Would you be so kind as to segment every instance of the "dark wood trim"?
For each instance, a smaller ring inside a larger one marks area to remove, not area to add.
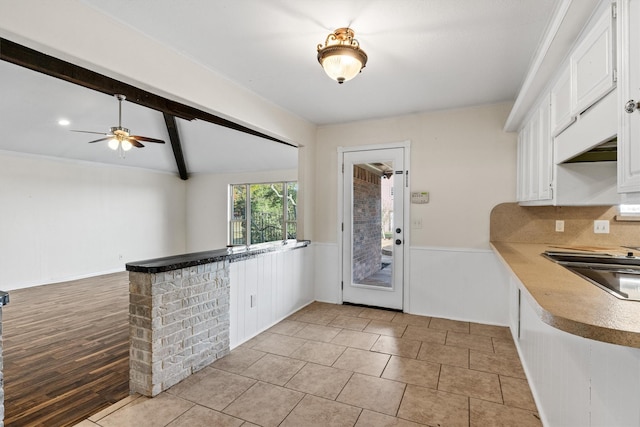
[[[128,84],[76,65],[26,47],[0,37],[0,59],[32,70],[110,95],[119,94],[125,95],[128,101],[177,117],[190,121],[197,119],[269,140],[297,148],[295,145],[215,115],[181,103],[162,97]]]
[[[176,162],[180,178],[183,180],[188,180],[188,174],[183,153],[175,116],[174,116],[163,111],[163,115]]]

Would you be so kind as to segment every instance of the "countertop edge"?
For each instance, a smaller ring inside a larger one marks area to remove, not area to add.
[[[566,312],[560,312],[548,308],[535,295],[541,291],[536,291],[534,283],[527,283],[522,274],[518,274],[521,267],[513,265],[506,259],[499,246],[510,245],[515,245],[510,243],[500,242],[490,242],[491,247],[501,261],[508,269],[520,282],[526,292],[527,299],[531,302],[535,312],[544,323],[557,329],[581,337],[603,342],[629,347],[640,348],[640,332],[599,325],[594,321],[590,322],[582,321],[575,318]],[[603,298],[615,298],[608,295],[603,295]],[[534,268],[534,262],[532,261],[529,267]],[[586,286],[590,287],[593,286],[585,281]],[[517,245],[527,245],[526,243],[514,244]],[[538,246],[546,246],[542,244],[535,244]],[[626,301],[623,303],[630,303]]]
[[[151,259],[139,261],[130,262],[126,264],[126,270],[130,272],[136,272],[153,274],[217,262],[227,261],[231,263],[246,260],[264,254],[294,250],[309,246],[312,242],[308,240],[288,240],[242,247],[238,247],[191,253]]]

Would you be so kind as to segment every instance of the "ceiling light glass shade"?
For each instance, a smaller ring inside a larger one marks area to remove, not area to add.
[[[127,140],[123,140],[121,143],[122,147],[124,151],[128,151],[132,149],[133,145]]]
[[[112,149],[113,150],[117,150],[119,145],[119,141],[115,138],[111,138],[108,142],[108,147]]]
[[[366,66],[367,56],[365,52],[360,49],[359,42],[353,38],[354,34],[353,30],[346,28],[339,28],[333,33],[328,35],[324,46],[319,44],[317,48],[318,52],[317,59],[329,77],[341,84],[354,78]]]

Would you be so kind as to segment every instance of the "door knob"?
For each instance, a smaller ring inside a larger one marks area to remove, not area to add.
[[[402,240],[398,239],[396,239],[395,243],[396,245],[400,245],[402,242]]]
[[[629,100],[625,105],[625,112],[629,113],[630,114],[640,107],[640,103],[638,103],[633,100]]]

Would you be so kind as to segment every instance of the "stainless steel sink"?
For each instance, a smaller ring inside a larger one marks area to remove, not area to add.
[[[621,256],[599,253],[589,253],[546,251],[541,255],[559,264],[593,284],[621,299],[636,301],[640,301],[640,258],[632,255],[626,256]]]
[[[630,256],[622,256],[603,253],[561,252],[563,251],[545,251],[542,255],[560,264],[567,263],[605,264],[624,265],[631,265],[640,266],[640,257]]]

